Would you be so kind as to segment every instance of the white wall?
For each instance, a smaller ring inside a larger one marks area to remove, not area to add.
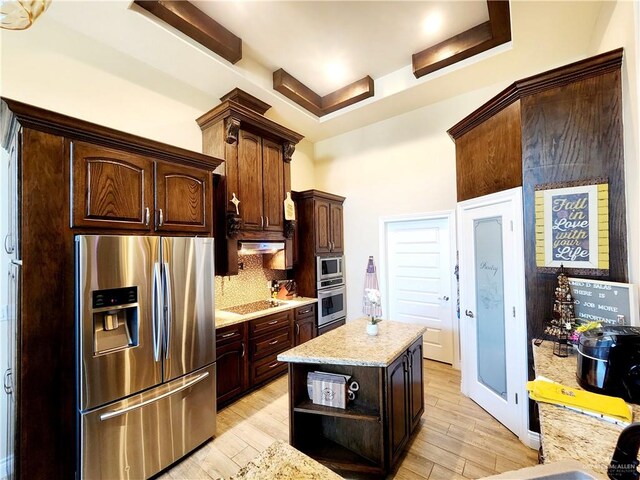
[[[292,190],[297,191],[303,191],[309,189],[315,188],[314,143],[303,139],[296,147],[291,164],[291,177]]]
[[[622,72],[624,143],[625,169],[627,204],[627,221],[629,244],[629,276],[632,283],[640,283],[640,208],[640,149],[639,84],[640,78],[638,70],[640,66],[640,6],[638,2],[621,0],[617,2],[604,3],[596,27],[591,50],[593,54],[606,52],[621,47],[625,48]]]
[[[320,142],[315,144],[316,164],[315,171],[317,188],[348,197],[344,206],[345,251],[347,280],[348,318],[353,319],[362,315],[362,293],[368,256],[373,254],[379,264],[379,217],[404,214],[454,210],[456,205],[455,145],[446,133],[448,129],[504,88],[506,84],[485,88],[426,107]]]

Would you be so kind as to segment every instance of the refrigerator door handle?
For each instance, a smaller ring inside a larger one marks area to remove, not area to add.
[[[164,261],[164,274],[163,278],[164,282],[165,314],[165,358],[169,359],[169,348],[171,339],[172,321],[172,290],[169,272],[169,264]]]
[[[166,392],[158,396],[124,408],[123,409],[111,411],[100,415],[100,420],[103,421],[125,414],[129,412],[143,407],[179,392],[189,388],[203,380],[209,376],[209,372],[205,371],[197,377],[174,389]]]
[[[153,290],[152,313],[153,344],[154,350],[154,359],[156,362],[160,361],[160,324],[159,317],[161,314],[162,309],[161,304],[161,293],[159,290],[159,285],[161,281],[161,276],[160,263],[155,262],[153,276]]]

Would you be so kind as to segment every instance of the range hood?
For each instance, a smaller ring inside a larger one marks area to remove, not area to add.
[[[285,246],[284,242],[270,242],[248,241],[239,241],[239,247],[238,254],[241,255],[264,254],[273,254],[278,252],[284,250]]]

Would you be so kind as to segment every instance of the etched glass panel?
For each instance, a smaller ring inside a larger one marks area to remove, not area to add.
[[[476,310],[478,381],[503,398],[507,399],[504,297],[503,246],[502,237],[502,217],[492,217],[474,220],[474,236],[476,289]]]

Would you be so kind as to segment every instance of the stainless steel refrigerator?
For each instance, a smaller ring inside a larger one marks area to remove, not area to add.
[[[149,478],[213,436],[216,426],[214,288],[213,238],[174,238],[147,236],[76,236],[77,329],[76,333],[78,354],[79,463],[80,477],[88,479]]]

